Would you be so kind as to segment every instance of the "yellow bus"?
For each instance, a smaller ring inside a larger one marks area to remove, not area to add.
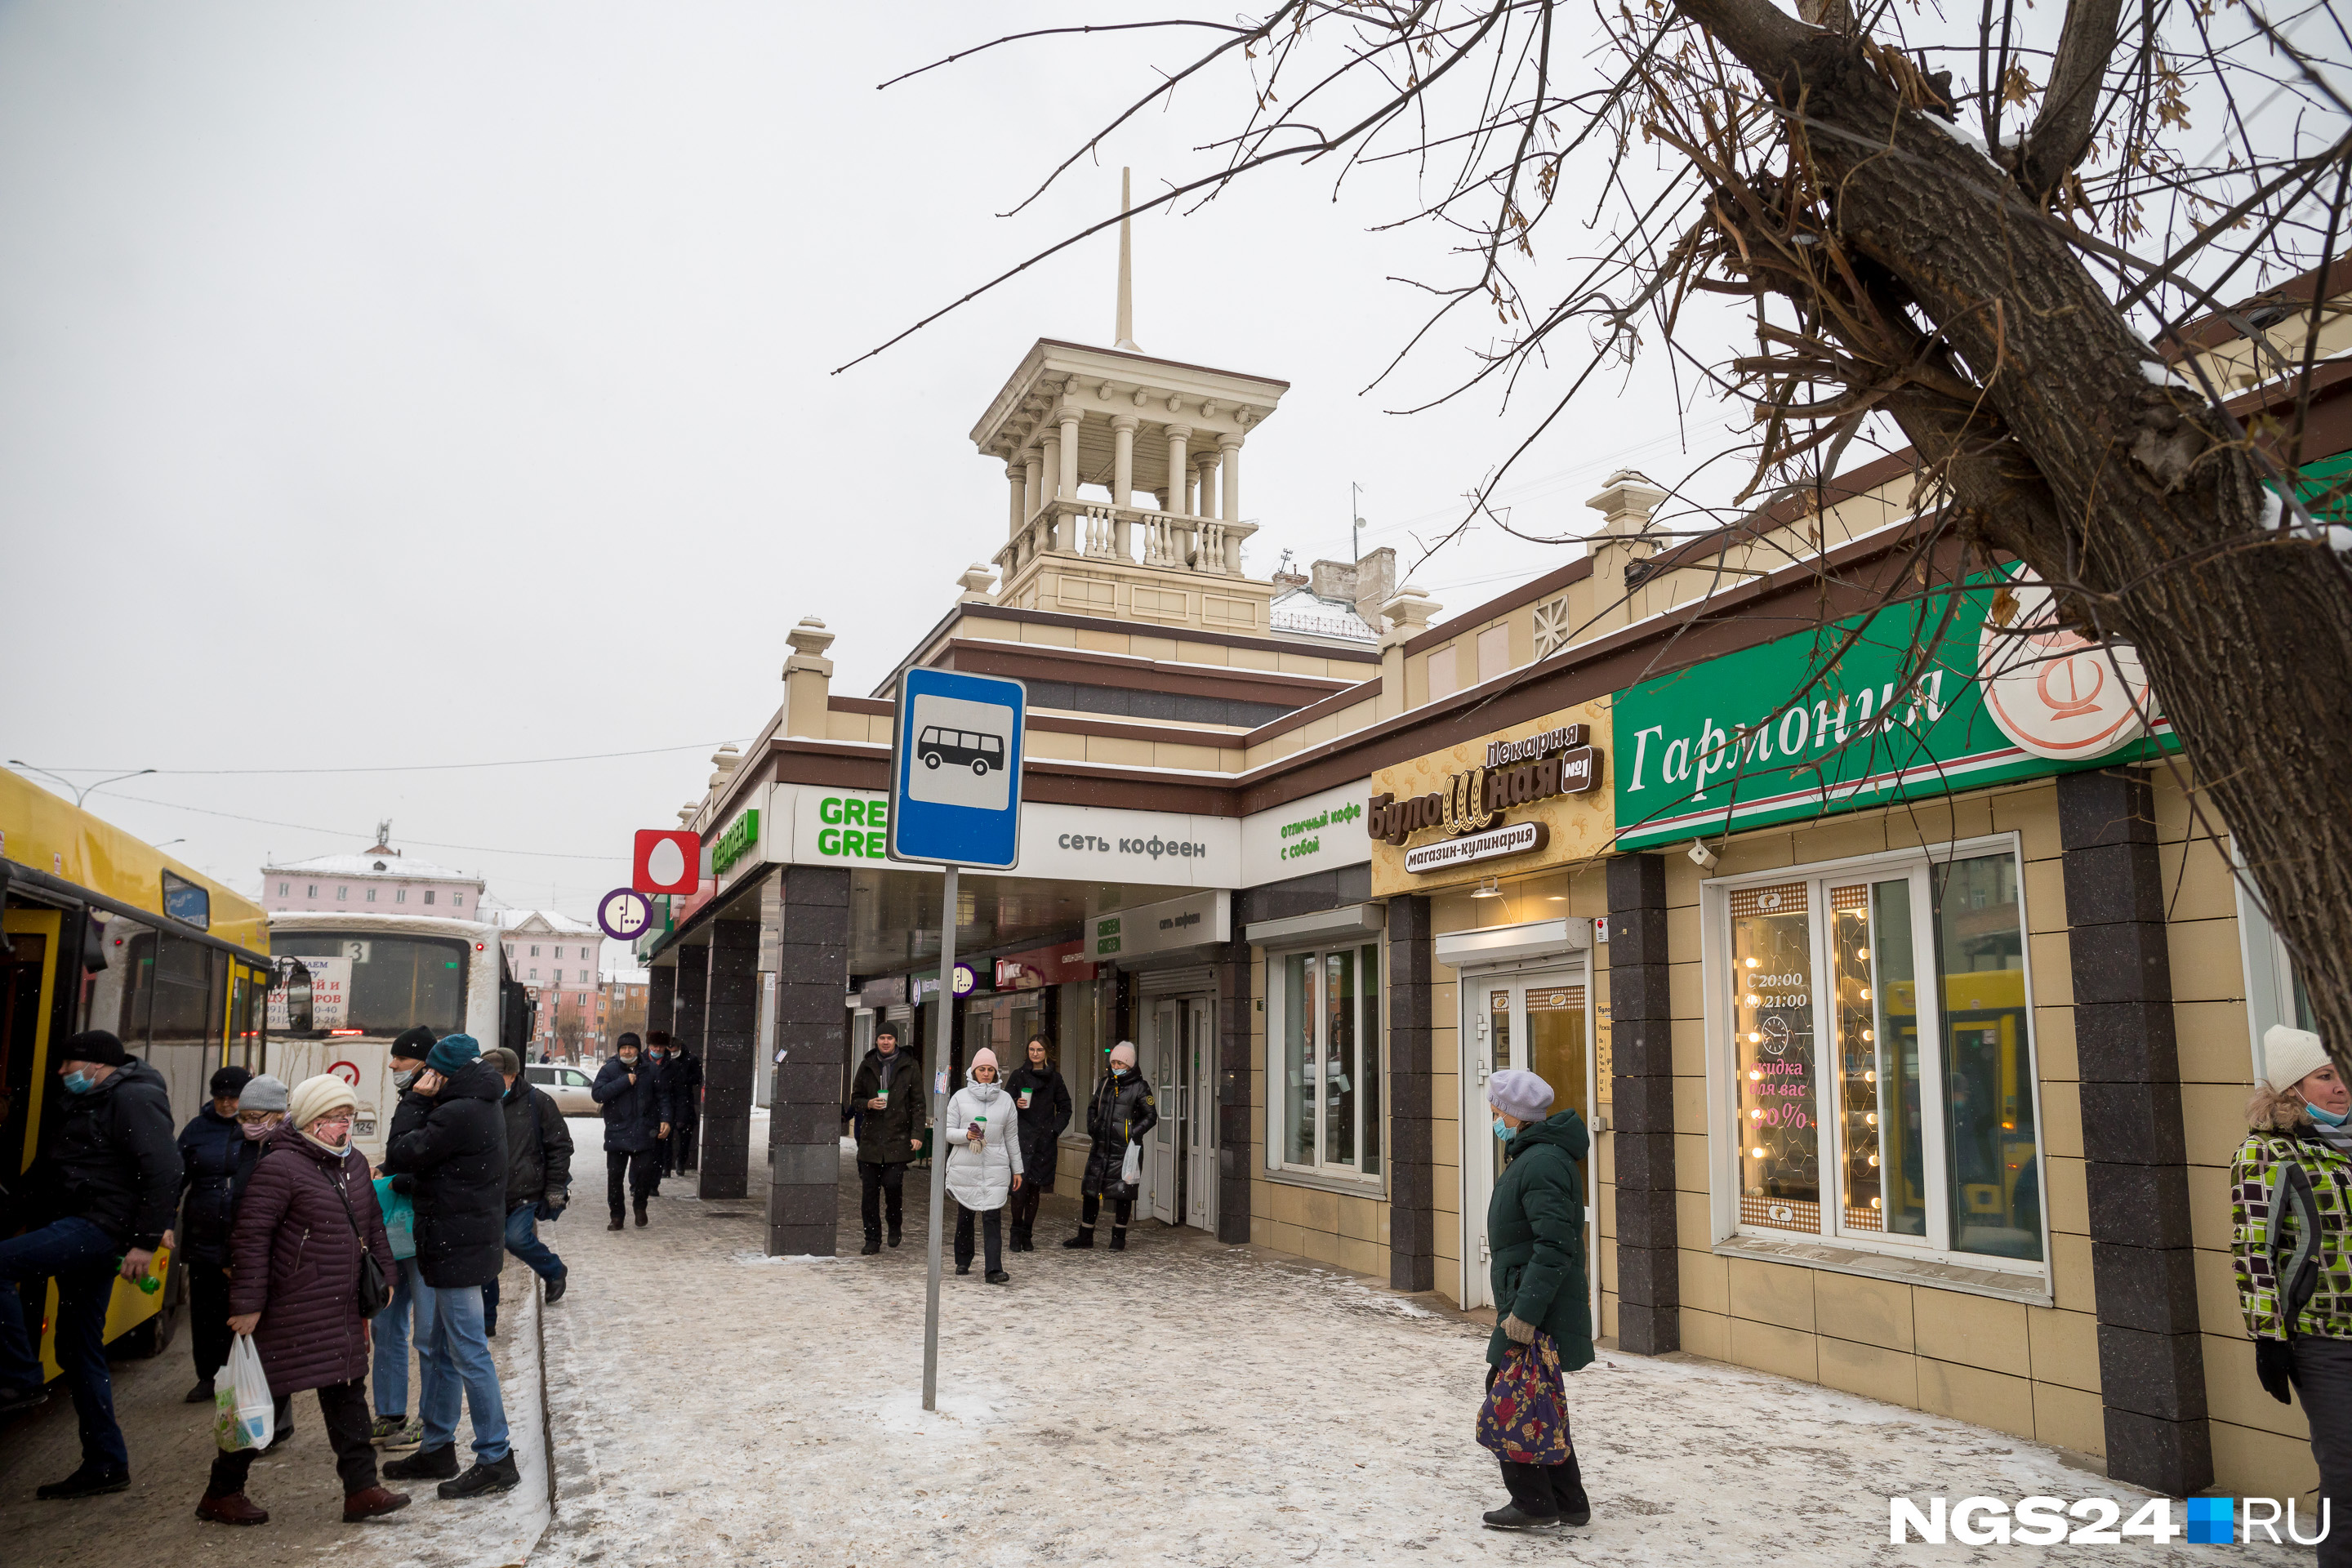
[[[175,1130],[203,1108],[213,1070],[232,1062],[257,1073],[268,1070],[266,996],[271,973],[265,912],[258,905],[13,773],[0,770],[0,1234],[15,1234],[24,1220],[19,1194],[58,1108],[54,1050],[84,1028],[108,1028],[163,1074],[169,1087]],[[184,1273],[165,1249],[150,1268],[164,1288],[150,1294],[128,1280],[115,1282],[104,1337],[118,1353],[152,1355],[170,1342],[185,1298]],[[51,1339],[58,1299],[53,1280],[46,1291],[40,1348],[46,1374],[58,1376]]]

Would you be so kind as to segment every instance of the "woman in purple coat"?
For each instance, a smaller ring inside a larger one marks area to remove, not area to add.
[[[231,1240],[230,1331],[254,1339],[272,1394],[281,1401],[295,1392],[314,1388],[344,1488],[344,1522],[379,1519],[408,1505],[409,1497],[384,1489],[378,1480],[365,1384],[370,1361],[366,1318],[360,1298],[363,1247],[389,1279],[392,1256],[366,1160],[350,1141],[356,1096],[339,1078],[320,1074],[292,1090],[286,1121],[264,1140],[260,1159],[239,1199]],[[198,1517],[235,1526],[264,1524],[269,1516],[243,1494],[255,1449],[218,1454]]]

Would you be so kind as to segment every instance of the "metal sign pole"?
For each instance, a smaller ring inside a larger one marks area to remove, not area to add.
[[[922,1406],[927,1413],[937,1409],[937,1378],[945,1188],[946,1075],[950,1052],[950,1010],[956,1003],[953,983],[958,903],[958,868],[951,863],[945,867],[939,996],[940,1007],[933,1036],[930,1068],[932,1075],[932,1137],[930,1197],[928,1230],[928,1280]]]

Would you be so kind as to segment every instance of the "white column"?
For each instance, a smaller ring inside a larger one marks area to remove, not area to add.
[[[1222,458],[1223,493],[1220,517],[1228,523],[1241,521],[1239,455],[1243,438],[1237,435],[1225,435],[1218,437]]]
[[[1081,415],[1076,408],[1065,405],[1059,416],[1060,441],[1060,461],[1056,495],[1061,500],[1076,500],[1078,488],[1078,437]]]
[[[1190,511],[1189,488],[1191,480],[1186,448],[1192,432],[1189,426],[1171,424],[1165,427],[1168,447],[1167,470],[1168,505],[1176,511]]]
[[[1055,549],[1057,521],[1054,515],[1053,500],[1058,494],[1059,475],[1062,468],[1062,443],[1056,427],[1050,427],[1040,437],[1042,451],[1041,509],[1045,514],[1040,550]]]
[[[1120,415],[1111,417],[1115,447],[1112,498],[1115,508],[1127,509],[1132,505],[1133,472],[1133,442],[1139,421],[1133,415]],[[1132,559],[1131,521],[1124,516],[1116,516],[1114,523],[1114,550],[1122,558]]]
[[[1016,460],[1009,463],[1006,471],[1010,491],[1010,527],[1009,537],[1017,538],[1025,518],[1025,491],[1026,477],[1024,466]]]
[[[1024,453],[1024,487],[1022,520],[1024,523],[1035,513],[1041,500],[1042,470],[1042,458],[1034,452]]]

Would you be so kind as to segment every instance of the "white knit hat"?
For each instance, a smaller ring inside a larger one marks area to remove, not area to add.
[[[297,1130],[306,1130],[314,1121],[339,1109],[356,1109],[356,1095],[349,1084],[334,1074],[321,1074],[304,1080],[290,1092],[288,1119]]]
[[[2280,1092],[2294,1087],[2309,1074],[2331,1064],[2320,1037],[2314,1033],[2283,1025],[2270,1026],[2263,1037],[2264,1079]]]

